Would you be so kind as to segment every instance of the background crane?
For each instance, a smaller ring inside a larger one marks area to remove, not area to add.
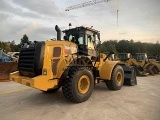
[[[80,8],[89,6],[94,5],[99,3],[111,1],[109,0],[93,0],[91,1],[90,1],[78,4],[70,6],[65,9],[65,11],[70,11],[71,10]]]
[[[89,1],[82,3],[70,6],[65,9],[65,11],[70,11],[71,10],[80,8],[89,6],[94,5],[100,3],[111,1],[112,0],[91,0],[93,1]],[[118,25],[118,9],[117,11],[117,27]]]

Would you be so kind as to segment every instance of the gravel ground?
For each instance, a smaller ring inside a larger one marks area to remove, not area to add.
[[[0,82],[0,120],[59,120],[116,120],[160,120],[160,75],[156,75],[158,76],[137,77],[138,85],[134,86],[124,86],[121,90],[117,91],[112,91],[107,88],[103,82],[95,86],[94,91],[88,101],[78,104],[71,103],[65,99],[63,95],[61,90],[55,93],[47,94],[35,89],[30,88],[26,86],[13,82]]]

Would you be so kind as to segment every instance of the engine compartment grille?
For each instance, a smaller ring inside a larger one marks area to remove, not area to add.
[[[43,61],[44,57],[44,47],[45,43],[43,42],[36,42],[36,43],[29,45],[26,47],[22,47],[19,55],[18,68],[19,71],[21,75],[29,77],[32,77],[42,74]]]
[[[22,49],[19,56],[19,60],[18,64],[19,62],[18,67],[19,71],[21,71],[32,72],[33,74],[34,70],[34,62],[35,58],[34,60],[35,56],[35,48],[24,48],[26,49]]]

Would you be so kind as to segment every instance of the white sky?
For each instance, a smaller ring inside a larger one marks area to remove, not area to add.
[[[90,0],[80,0],[82,1],[74,0],[0,0],[0,41],[10,41],[15,40],[18,44],[25,33],[26,33],[30,40],[41,40],[39,41],[50,39],[56,37],[55,25],[58,25],[62,30],[68,28],[68,24],[71,23],[73,27],[83,25],[87,27],[93,26],[93,28],[100,31],[101,35],[101,41],[108,40],[123,40],[121,39],[129,40],[133,39],[134,41],[149,42],[156,43],[158,40],[160,43],[160,0],[113,0],[95,5],[73,10],[66,12],[65,9],[69,6],[85,2]],[[118,27],[117,24],[117,8],[119,11]]]

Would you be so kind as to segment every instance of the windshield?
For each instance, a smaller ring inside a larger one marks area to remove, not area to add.
[[[68,37],[68,40],[71,42],[73,42],[80,45],[84,44],[84,41],[83,34],[78,35],[80,36],[70,34]]]

